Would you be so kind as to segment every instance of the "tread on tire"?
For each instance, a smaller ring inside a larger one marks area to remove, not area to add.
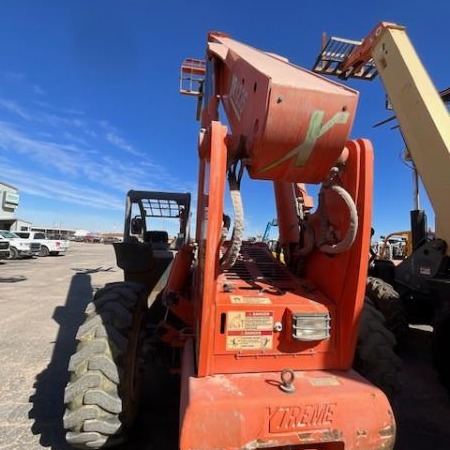
[[[394,350],[396,343],[395,336],[384,326],[384,317],[376,308],[367,297],[363,308],[354,362],[354,369],[383,391],[390,400],[394,399],[401,389],[400,377],[401,361]]]
[[[399,294],[392,285],[379,278],[369,276],[367,280],[366,289],[366,295],[377,309],[382,313],[385,319],[385,325],[387,329],[393,333],[396,339],[399,344],[403,342],[407,336],[409,330],[409,326],[405,311]]]
[[[70,380],[67,385],[64,399],[66,406],[64,417],[64,427],[67,431],[66,441],[75,448],[94,449],[112,447],[122,442],[136,415],[139,397],[139,353],[142,349],[141,343],[143,318],[147,309],[146,296],[142,295],[143,289],[138,283],[120,282],[107,285],[96,293],[92,302],[88,304],[85,312],[86,316],[84,323],[80,326],[77,334],[78,346],[69,363]]]

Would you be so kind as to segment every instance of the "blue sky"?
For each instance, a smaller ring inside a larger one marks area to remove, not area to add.
[[[370,3],[358,1],[334,2],[275,1],[261,0],[257,2],[228,0],[224,2],[202,0],[157,2],[148,0],[39,0],[2,0],[0,7],[0,179],[19,188],[20,200],[17,216],[41,226],[59,226],[100,231],[122,229],[125,192],[129,189],[187,191],[196,194],[198,124],[195,120],[195,101],[178,94],[180,64],[185,57],[203,57],[208,30],[220,30],[249,45],[285,56],[297,65],[310,68],[320,48],[322,33],[356,39],[363,38],[381,19],[407,25],[408,33],[438,89],[450,86],[447,33],[450,3],[412,0],[407,2],[378,1]],[[408,228],[412,197],[412,174],[399,157],[404,145],[398,131],[372,126],[389,115],[384,106],[385,97],[381,82],[352,82],[351,86],[362,92],[352,136],[370,138],[375,146],[375,181],[374,226],[378,234]],[[247,180],[242,184],[248,235],[262,234],[267,223],[275,214],[270,184]],[[430,215],[429,223],[434,224],[428,201],[423,202]]]

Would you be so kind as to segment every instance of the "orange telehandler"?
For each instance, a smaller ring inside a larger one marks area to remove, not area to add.
[[[87,307],[86,319],[79,329],[77,350],[70,360],[64,422],[69,443],[78,448],[103,448],[120,442],[129,431],[137,411],[143,379],[140,364],[146,346],[150,377],[163,367],[165,376],[175,376],[179,387],[179,450],[315,449],[320,450],[393,449],[396,423],[387,396],[352,368],[353,364],[382,385],[394,369],[391,334],[382,328],[378,311],[364,303],[371,229],[373,153],[369,140],[349,140],[359,93],[292,64],[281,56],[259,51],[216,31],[208,35],[206,61],[188,59],[182,65],[181,92],[198,97],[199,137],[199,177],[195,239],[188,239],[189,204],[187,195],[171,198],[174,194],[133,192],[127,196],[124,242],[115,244],[118,267],[124,268],[125,282],[105,286]],[[279,263],[264,243],[244,241],[244,211],[239,189],[245,170],[253,180],[273,180],[280,243],[286,264]],[[159,213],[144,206],[151,197],[164,197],[158,208],[180,222],[180,245],[176,248],[155,246],[154,238],[164,234],[153,232],[151,221]],[[316,212],[305,215],[302,183],[321,184]],[[230,238],[231,219],[223,209],[227,182],[234,210],[234,225]],[[219,121],[219,105],[225,113],[229,129]],[[156,416],[163,409],[155,403]],[[131,214],[133,203],[138,213]]]

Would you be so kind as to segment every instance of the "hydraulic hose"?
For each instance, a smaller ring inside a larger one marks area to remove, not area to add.
[[[220,269],[228,269],[234,265],[238,257],[242,244],[244,229],[244,215],[242,199],[240,191],[240,183],[234,178],[229,177],[230,194],[234,212],[234,226],[230,245],[220,261]]]
[[[325,190],[330,189],[336,193],[345,203],[350,213],[349,225],[345,237],[340,242],[333,244],[320,244],[319,247],[322,252],[329,254],[339,254],[349,250],[355,240],[358,228],[358,216],[355,204],[350,194],[341,186],[334,184],[322,188]],[[325,237],[326,233],[327,225],[326,212],[323,206],[319,205],[320,220],[322,236]]]

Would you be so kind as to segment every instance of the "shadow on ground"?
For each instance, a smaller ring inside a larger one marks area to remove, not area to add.
[[[67,450],[72,448],[65,441],[65,433],[63,427],[64,401],[64,390],[68,380],[68,374],[67,369],[69,360],[76,348],[76,335],[79,325],[84,321],[84,313],[86,306],[92,299],[93,291],[90,274],[95,272],[111,270],[99,267],[95,269],[73,269],[78,271],[72,278],[64,306],[58,306],[55,310],[52,318],[58,323],[59,328],[51,359],[46,369],[37,375],[34,387],[36,392],[30,397],[30,401],[33,405],[28,417],[35,420],[31,431],[36,435],[40,435],[40,444],[45,447],[49,447],[53,450]]]
[[[0,283],[13,283],[27,280],[28,279],[24,276],[16,276],[14,277],[0,277]]]
[[[64,404],[64,392],[69,377],[67,369],[70,358],[76,349],[76,336],[79,326],[84,322],[84,312],[93,295],[94,291],[90,274],[102,271],[108,271],[113,268],[98,267],[92,269],[72,268],[76,273],[72,278],[65,304],[56,308],[52,318],[58,323],[59,328],[51,359],[46,369],[36,376],[35,393],[29,398],[33,406],[28,416],[34,420],[32,431],[34,435],[40,435],[40,446],[56,450],[72,450],[65,440],[65,431],[63,426]],[[155,375],[150,363],[147,363],[140,410],[133,429],[129,431],[128,441],[114,448],[118,450],[178,450],[178,383],[170,376]]]
[[[437,373],[433,367],[431,359],[431,345],[433,336],[430,331],[410,328],[407,340],[399,352],[403,364],[402,373],[403,389],[397,404],[393,405],[397,423],[397,437],[394,450],[415,450],[427,448],[435,450],[448,450],[450,438],[450,413],[449,400],[445,390],[439,382]]]
[[[167,376],[167,374],[161,374],[159,379],[154,378],[159,376],[153,372],[152,362],[148,362],[145,374],[145,382],[143,387],[142,398],[140,409],[133,428],[130,432],[128,443],[119,449],[124,450],[178,450],[179,424],[179,381],[176,376]]]

